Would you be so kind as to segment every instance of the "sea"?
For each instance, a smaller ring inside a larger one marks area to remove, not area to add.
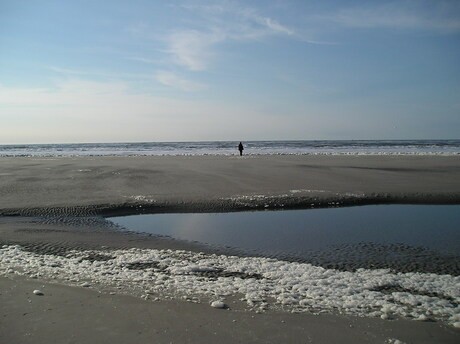
[[[452,140],[312,140],[244,141],[244,155],[370,155],[460,155],[460,140],[454,139]],[[119,143],[85,143],[63,144],[22,144],[0,145],[0,156],[7,157],[42,157],[65,156],[151,156],[174,155],[233,155],[238,153],[237,147],[240,141],[203,141],[201,142],[141,142]]]

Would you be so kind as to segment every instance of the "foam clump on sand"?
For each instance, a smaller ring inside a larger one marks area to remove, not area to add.
[[[338,312],[346,314],[386,318],[401,317],[423,320],[429,319],[446,321],[456,327],[460,319],[460,277],[425,273],[394,273],[388,270],[375,270],[359,269],[355,272],[332,270],[303,263],[289,262],[269,258],[228,256],[172,250],[138,249],[87,251],[70,251],[63,255],[42,255],[29,252],[18,246],[11,245],[0,248],[0,272],[4,275],[9,268],[19,274],[63,281],[72,285],[100,288],[117,288],[127,292],[148,290],[162,298],[182,298],[187,297],[210,300],[232,295],[242,295],[249,308],[257,311],[269,309],[276,309],[291,312]]]
[[[386,343],[391,344],[404,344],[406,343],[398,339],[392,338],[386,341],[388,342]]]
[[[226,306],[224,302],[220,301],[214,301],[211,303],[211,307],[220,309],[224,309]]]

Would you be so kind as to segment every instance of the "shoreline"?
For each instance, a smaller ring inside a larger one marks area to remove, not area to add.
[[[170,154],[166,153],[156,154],[134,154],[124,154],[126,153],[118,154],[113,153],[105,154],[94,154],[82,155],[81,153],[71,154],[66,153],[61,155],[53,153],[47,154],[0,154],[0,158],[30,158],[41,159],[64,158],[78,158],[82,157],[87,158],[115,157],[119,158],[128,157],[126,158],[159,157],[236,157],[239,155],[232,152],[226,153],[199,153],[195,154],[191,153],[184,153]],[[331,157],[352,156],[379,156],[383,157],[388,156],[399,156],[403,157],[408,156],[448,157],[456,157],[460,156],[460,152],[311,152],[291,153],[287,152],[285,153],[244,153],[243,157],[255,157],[278,156],[296,156],[300,157],[305,156],[327,156]]]
[[[322,155],[360,154],[371,155],[403,154],[449,155],[460,154],[460,139],[416,139],[412,140],[408,139],[398,140],[392,140],[272,140],[268,141],[260,140],[249,140],[244,142],[245,155]],[[216,140],[218,141],[172,142],[128,142],[82,143],[34,144],[0,145],[0,156],[79,156],[83,155],[90,156],[159,156],[170,155],[174,156],[189,155],[233,155],[237,154],[238,141]]]

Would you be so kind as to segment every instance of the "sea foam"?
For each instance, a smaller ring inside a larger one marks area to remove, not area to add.
[[[209,302],[217,299],[223,302],[226,296],[237,295],[245,302],[250,310],[261,311],[273,309],[295,312],[309,312],[314,313],[328,312],[385,318],[401,317],[419,320],[442,320],[456,327],[460,314],[460,277],[456,276],[421,273],[394,273],[388,270],[376,270],[360,269],[354,272],[332,270],[303,263],[288,262],[269,258],[227,256],[174,250],[136,249],[88,251],[70,251],[65,255],[42,255],[26,251],[21,246],[5,245],[0,250],[0,273],[6,275],[8,271],[34,278],[57,280],[72,285],[104,289],[120,290],[124,292],[138,293],[146,298],[153,294],[160,298],[174,298]]]

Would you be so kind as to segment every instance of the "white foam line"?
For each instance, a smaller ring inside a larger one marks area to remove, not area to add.
[[[387,319],[395,316],[423,320],[431,319],[445,321],[456,327],[460,327],[460,278],[456,276],[421,273],[393,273],[388,270],[372,270],[360,269],[355,272],[345,272],[313,266],[309,264],[289,262],[266,258],[225,256],[183,251],[144,249],[132,249],[109,251],[71,251],[65,256],[35,254],[14,246],[5,245],[0,251],[0,274],[14,273],[35,277],[56,279],[75,285],[98,285],[102,287],[117,286],[126,290],[138,290],[164,298],[205,299],[210,300],[231,295],[242,295],[242,299],[252,310],[281,309],[291,312],[334,312]],[[381,293],[374,288],[386,285],[394,285],[405,291]],[[91,261],[86,258],[97,255],[106,256],[108,260]],[[142,269],[136,269],[135,263],[144,264]],[[218,277],[222,271],[227,272],[223,277]]]
[[[56,160],[63,157],[74,158],[115,157],[135,157],[158,156],[188,157],[203,156],[222,156],[240,159],[246,159],[261,156],[343,156],[459,156],[460,152],[421,152],[413,151],[415,152],[379,151],[374,152],[370,151],[350,151],[346,152],[332,151],[331,152],[325,151],[278,152],[274,151],[264,152],[258,152],[255,149],[252,153],[246,153],[242,158],[233,151],[225,152],[199,152],[195,153],[183,152],[158,152],[152,151],[148,153],[132,153],[128,152],[112,153],[95,152],[87,154],[75,153],[63,153],[59,154],[54,152],[40,154],[35,152],[27,153],[4,153],[0,152],[0,157],[20,157],[31,158],[34,160]]]

